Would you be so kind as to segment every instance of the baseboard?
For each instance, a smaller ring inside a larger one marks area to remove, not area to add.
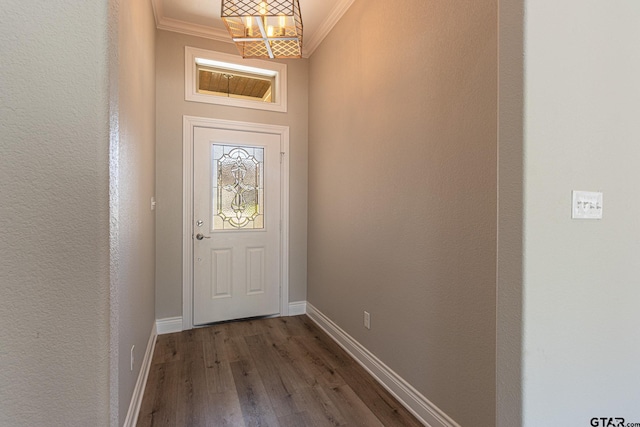
[[[156,322],[157,331],[158,335],[162,335],[172,333],[181,332],[183,329],[183,323],[182,317],[172,317],[174,318],[157,319]]]
[[[182,317],[171,317],[173,318],[158,319],[156,322],[157,334],[161,335],[179,332],[183,331],[183,321]],[[299,302],[289,302],[289,316],[302,315],[306,313],[306,301]]]
[[[305,301],[301,301],[299,302],[290,302],[289,305],[289,316],[294,316],[306,314],[307,306],[307,302]]]
[[[154,351],[157,335],[157,327],[154,323],[147,346],[140,370],[134,390],[125,422],[124,423],[124,427],[134,427],[136,426],[143,397],[149,373]]]
[[[346,351],[403,405],[427,427],[461,427],[457,423],[420,393],[405,380],[387,366],[368,350],[311,304],[307,302],[306,307],[307,315],[337,343]]]

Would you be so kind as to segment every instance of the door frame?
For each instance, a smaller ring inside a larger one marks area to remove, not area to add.
[[[183,119],[183,213],[182,274],[183,303],[182,330],[189,330],[194,328],[193,315],[193,192],[193,164],[194,128],[199,127],[228,130],[257,132],[278,135],[280,139],[281,165],[281,214],[280,255],[280,316],[289,316],[289,310],[289,199],[289,127],[256,123],[205,118],[185,115]]]

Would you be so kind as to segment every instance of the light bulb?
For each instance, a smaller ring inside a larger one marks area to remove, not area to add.
[[[246,19],[246,23],[247,35],[249,36],[253,36],[253,19],[251,16],[247,16]]]

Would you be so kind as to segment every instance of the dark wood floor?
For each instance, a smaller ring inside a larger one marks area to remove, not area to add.
[[[228,323],[158,337],[138,422],[138,427],[155,426],[234,426],[266,426],[277,427],[330,426],[422,426],[419,422],[306,316],[297,316]]]

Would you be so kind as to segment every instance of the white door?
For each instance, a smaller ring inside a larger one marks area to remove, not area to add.
[[[211,128],[194,127],[193,166],[193,316],[195,325],[243,318],[276,314],[280,313],[280,255],[281,199],[280,136],[275,134]]]

